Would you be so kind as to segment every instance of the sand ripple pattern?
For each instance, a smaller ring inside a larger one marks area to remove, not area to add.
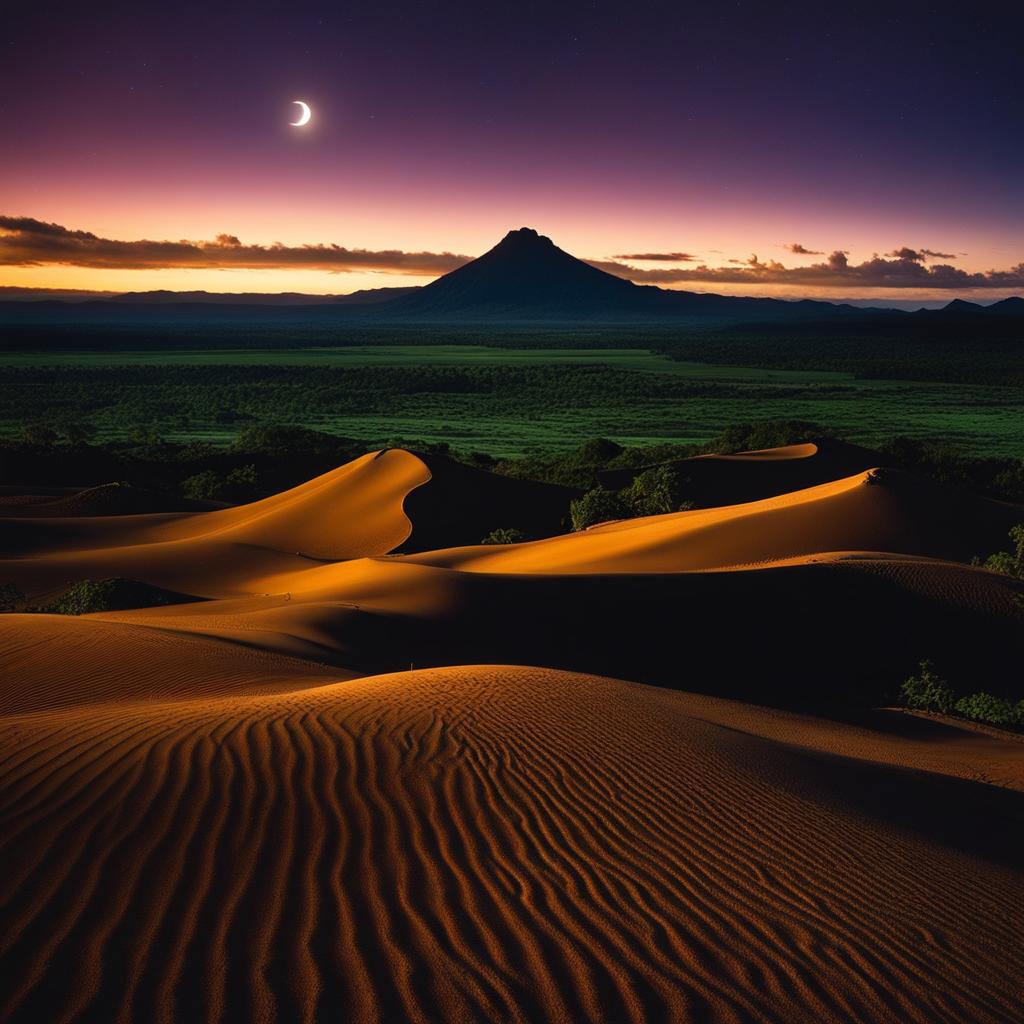
[[[846,805],[853,762],[831,763],[780,742],[691,717],[680,694],[571,673],[512,667],[467,667],[377,677],[278,695],[99,705],[0,718],[1,1018],[11,1021],[601,1021],[852,1021],[1005,1022],[1024,1019],[1024,885],[1014,870],[948,849]]]

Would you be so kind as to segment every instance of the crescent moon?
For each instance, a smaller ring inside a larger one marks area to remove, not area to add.
[[[298,120],[288,123],[292,126],[300,127],[305,125],[311,120],[311,110],[308,104],[303,101],[298,100],[292,102],[296,105],[300,107],[300,112]]]

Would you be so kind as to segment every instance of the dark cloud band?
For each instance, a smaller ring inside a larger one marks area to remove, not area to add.
[[[124,241],[102,238],[90,232],[75,230],[25,217],[0,216],[0,265],[28,266],[46,264],[62,264],[105,269],[223,268],[256,269],[276,268],[324,270],[334,272],[357,271],[380,271],[413,275],[440,275],[466,263],[471,257],[449,253],[407,252],[396,250],[373,251],[329,245],[286,246],[278,243],[267,246],[243,244],[237,236],[221,233],[212,241]]]
[[[649,253],[621,254],[614,256],[614,260],[627,260],[657,262],[671,262],[675,263],[696,261],[698,257],[692,254],[683,252],[653,253]]]
[[[764,285],[787,285],[807,287],[857,288],[905,288],[955,290],[1024,288],[1024,261],[1009,269],[971,272],[943,263],[926,265],[925,260],[933,258],[951,258],[946,254],[939,254],[926,250],[901,249],[886,257],[876,256],[860,264],[850,263],[846,252],[837,249],[823,261],[803,267],[788,267],[775,260],[761,261],[756,255],[727,267],[711,267],[704,265],[692,268],[643,269],[608,262],[594,263],[600,268],[639,283],[658,284],[692,283]]]

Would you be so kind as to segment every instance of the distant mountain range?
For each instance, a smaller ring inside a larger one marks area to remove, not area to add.
[[[250,306],[257,305],[289,306],[352,305],[379,303],[420,290],[421,286],[387,287],[361,290],[346,294],[330,295],[291,292],[275,293],[256,293],[252,292],[232,293],[210,292],[204,290],[186,291],[156,290],[140,292],[100,292],[77,290],[0,286],[0,303],[8,301],[34,302],[53,301],[64,303],[111,302],[122,304],[157,305],[205,304]]]
[[[0,324],[131,324],[215,321],[219,322],[328,323],[337,321],[367,325],[393,323],[481,323],[534,322],[647,323],[700,322],[773,324],[840,320],[866,326],[882,317],[890,324],[910,317],[933,322],[1024,319],[1024,298],[1014,297],[986,306],[957,299],[938,310],[901,311],[821,301],[724,296],[637,285],[573,257],[533,229],[525,227],[508,233],[493,249],[426,286],[372,289],[341,296],[316,296],[297,293],[267,294],[152,291],[119,295],[63,292],[37,297],[24,289],[0,289]]]

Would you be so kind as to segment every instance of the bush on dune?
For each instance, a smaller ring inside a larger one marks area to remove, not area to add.
[[[726,454],[744,451],[755,451],[781,447],[805,442],[813,438],[830,437],[833,433],[830,429],[814,422],[783,419],[776,419],[750,423],[738,424],[726,429],[718,439],[705,447],[710,453]]]
[[[520,543],[527,541],[528,537],[524,532],[516,528],[506,527],[494,529],[488,536],[482,539],[481,544],[486,545],[498,545]]]
[[[1014,552],[1002,551],[989,556],[983,565],[988,570],[1019,578],[1024,578],[1024,523],[1014,526],[1010,531],[1009,536],[1014,545]]]
[[[644,471],[637,476],[630,485],[619,492],[620,497],[631,510],[633,516],[651,516],[692,509],[694,504],[685,500],[685,494],[689,481],[678,468],[670,465],[660,465]]]
[[[916,710],[931,710],[947,713],[954,708],[955,695],[948,683],[937,675],[932,662],[926,660],[920,663],[918,674],[907,679],[900,688],[905,705]]]
[[[968,719],[1002,727],[1024,727],[1024,699],[1015,701],[1011,698],[997,696],[984,692],[978,692],[958,698],[947,682],[938,676],[932,663],[926,660],[920,663],[918,674],[906,680],[902,686],[901,691],[904,705],[915,710],[936,711],[945,714],[954,713]]]
[[[15,584],[9,582],[4,584],[0,585],[0,612],[13,612],[25,600],[25,596]]]
[[[1024,699],[1014,702],[1007,698],[1003,698],[980,692],[962,698],[956,702],[955,709],[957,713],[972,720],[1000,726],[1024,726]]]
[[[570,505],[570,513],[573,531],[581,531],[599,523],[631,517],[631,509],[621,497],[619,493],[601,488],[595,488],[585,493],[581,498],[572,501]]]
[[[191,499],[242,502],[257,500],[261,495],[256,467],[252,464],[233,469],[223,475],[213,470],[206,470],[187,478],[182,482],[181,489],[183,496]]]
[[[80,615],[106,611],[117,611],[135,608],[151,607],[195,601],[194,597],[170,591],[134,580],[114,577],[100,580],[83,580],[70,587],[61,597],[44,607],[30,610],[51,614]]]

